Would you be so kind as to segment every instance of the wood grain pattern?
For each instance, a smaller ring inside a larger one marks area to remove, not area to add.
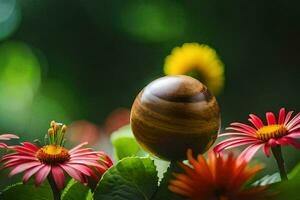
[[[132,130],[137,140],[142,147],[154,155],[163,159],[172,160],[186,159],[186,150],[191,147],[196,154],[205,152],[213,143],[217,136],[220,125],[220,113],[218,104],[215,97],[210,93],[204,85],[197,80],[187,76],[180,75],[178,76],[168,76],[157,79],[144,88],[138,95],[133,104],[131,112],[131,124]]]

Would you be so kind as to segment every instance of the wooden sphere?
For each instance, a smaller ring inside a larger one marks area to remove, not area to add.
[[[137,96],[133,104],[131,112],[131,127],[134,135],[141,146],[146,150],[160,158],[168,160],[179,160],[186,159],[186,151],[189,147],[193,150],[194,154],[203,153],[213,144],[217,137],[218,131],[220,127],[220,113],[218,104],[215,97],[209,91],[206,86],[197,80],[188,76],[179,75],[177,76],[166,76],[155,80],[145,87]]]

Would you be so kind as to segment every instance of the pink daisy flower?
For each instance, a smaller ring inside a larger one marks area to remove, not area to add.
[[[112,164],[111,159],[103,152],[97,151],[93,151],[89,148],[81,148],[88,143],[83,143],[69,150],[63,147],[64,139],[64,134],[66,130],[66,126],[53,122],[51,122],[52,128],[49,129],[48,133],[50,144],[44,146],[40,148],[33,144],[28,142],[24,142],[19,146],[8,147],[16,152],[9,154],[2,158],[2,162],[4,162],[3,168],[13,168],[9,175],[10,176],[24,172],[23,181],[25,183],[35,174],[35,184],[38,186],[44,182],[46,178],[50,176],[59,190],[64,188],[65,175],[64,177],[65,172],[70,176],[79,182],[85,184],[88,182],[88,176],[98,181],[102,175]]]
[[[3,140],[5,141],[13,139],[19,139],[19,137],[13,134],[4,134],[0,135],[0,141],[4,141]],[[0,143],[0,148],[7,148],[7,145],[3,143]]]
[[[291,145],[296,148],[300,149],[300,144],[297,143],[295,139],[300,137],[300,112],[292,118],[293,111],[290,111],[286,114],[285,108],[281,108],[279,112],[278,120],[276,120],[275,114],[271,112],[267,112],[266,115],[267,124],[265,125],[260,118],[253,114],[250,114],[248,120],[252,123],[252,127],[246,124],[236,122],[232,123],[230,127],[225,129],[230,131],[219,135],[219,137],[232,136],[232,138],[226,139],[218,144],[214,147],[214,151],[218,153],[226,149],[230,149],[236,147],[244,145],[249,145],[240,155],[241,158],[248,160],[250,160],[257,151],[258,149],[262,148],[265,155],[268,157],[270,156],[270,147],[272,150],[279,145]]]

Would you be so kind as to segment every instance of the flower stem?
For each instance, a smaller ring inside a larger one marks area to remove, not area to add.
[[[288,180],[287,174],[286,172],[284,160],[282,155],[281,146],[279,145],[276,146],[271,148],[273,154],[276,160],[278,167],[281,178],[281,180],[286,181],[284,180]]]
[[[93,193],[96,188],[98,183],[98,182],[93,179],[90,177],[88,177],[88,183],[87,185],[91,190]]]
[[[57,187],[55,183],[51,174],[49,174],[47,178],[52,190],[53,196],[53,200],[61,200],[61,193],[59,189]]]

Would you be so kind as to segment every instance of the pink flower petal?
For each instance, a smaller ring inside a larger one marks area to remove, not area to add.
[[[1,169],[5,169],[10,167],[14,167],[20,164],[25,163],[23,162],[25,161],[16,159],[12,159],[10,160],[3,165]]]
[[[241,128],[235,127],[229,126],[231,127],[227,127],[226,130],[232,130],[243,133],[250,135],[255,135],[255,133],[251,132],[248,131]]]
[[[88,144],[88,142],[84,142],[80,144],[70,150],[69,151],[70,155],[71,154],[75,151],[79,149],[83,146]]]
[[[90,166],[99,167],[103,167],[98,163],[100,162],[95,161],[95,162],[83,160],[71,160],[67,163],[72,164],[84,164]]]
[[[1,158],[1,162],[2,162],[10,158],[11,156],[12,155],[17,155],[20,153],[12,153],[10,154],[8,154],[4,156]]]
[[[256,140],[254,141],[250,141],[252,142],[246,141],[233,143],[229,146],[225,147],[224,150],[226,150],[237,147],[242,146],[247,144],[250,145],[254,143],[255,143],[259,142]]]
[[[66,163],[65,165],[66,165],[74,169],[79,171],[83,174],[89,176],[91,175],[89,170],[86,169],[90,169],[89,167],[81,164],[70,164]]]
[[[249,162],[254,155],[258,150],[258,149],[262,147],[264,145],[261,143],[255,143],[257,144],[253,144],[249,146],[238,156],[238,160],[243,161]]]
[[[270,145],[267,143],[265,143],[263,149],[264,154],[268,157],[270,157]]]
[[[100,157],[103,157],[107,163],[108,168],[109,167],[113,165],[113,161],[112,160],[106,153],[102,152],[100,153]]]
[[[299,113],[286,125],[288,129],[290,129],[294,127],[292,126],[298,125],[300,122],[300,113]]]
[[[49,165],[43,164],[43,166],[36,174],[35,184],[38,186],[40,186],[43,181],[45,180],[49,173],[51,169],[51,166]]]
[[[277,145],[277,143],[275,139],[271,138],[272,139],[268,140],[268,144],[272,147],[278,146]]]
[[[266,117],[268,125],[275,125],[276,123],[276,118],[274,114],[275,113],[269,112],[267,112],[266,115]]]
[[[0,148],[2,148],[6,149],[8,146],[6,144],[2,143],[0,143]]]
[[[99,178],[94,171],[87,166],[86,165],[78,164],[67,164],[68,166],[73,168],[79,171],[83,174],[87,176],[90,176],[96,180],[99,180],[100,176]]]
[[[14,149],[12,150],[14,150],[23,154],[33,156],[35,155],[36,151],[34,151],[25,147],[20,146],[16,146],[12,148]]]
[[[91,162],[96,161],[94,162],[99,162],[100,161],[100,157],[98,156],[90,156],[85,158],[83,157],[78,156],[76,157],[72,157],[69,159],[73,161],[77,160],[81,160],[86,161],[84,160]]]
[[[65,183],[63,182],[65,182],[64,171],[60,168],[62,167],[56,166],[52,166],[51,172],[52,174],[53,180],[54,178],[55,183],[58,188],[58,189],[62,190],[64,187]]]
[[[289,111],[286,117],[284,124],[286,125],[289,121],[290,118],[294,111]]]
[[[81,157],[82,155],[82,157],[90,155],[94,155],[97,156],[97,153],[93,152],[84,152],[86,153],[72,154],[71,153],[71,157]]]
[[[100,167],[94,167],[98,170],[96,171],[99,172],[101,176],[106,172],[108,168],[102,166]]]
[[[256,132],[256,130],[252,127],[248,125],[241,123],[235,122],[230,124],[232,125],[230,126],[234,126],[239,127],[245,130],[247,134],[248,133],[252,133],[255,134]],[[242,132],[244,132],[243,130]]]
[[[298,149],[300,149],[300,144],[294,140],[294,139],[287,136],[282,138],[283,139],[284,138],[287,142],[289,144]]]
[[[23,179],[22,177],[23,183],[25,183],[29,180],[32,175],[33,175],[38,171],[45,165],[42,164],[40,165],[27,170],[24,174]]]
[[[292,132],[294,133],[290,133],[288,136],[292,138],[296,138],[300,137],[300,132]]]
[[[251,134],[244,133],[238,132],[226,132],[228,133],[223,133],[218,135],[218,137],[231,136],[243,136],[252,138],[256,138],[257,137]]]
[[[287,139],[284,137],[277,139],[276,142],[278,145],[288,145],[289,144]]]
[[[28,142],[25,142],[21,143],[23,146],[29,149],[30,149],[35,152],[39,150],[39,148],[33,144]]]
[[[7,141],[11,140],[11,138],[1,137],[0,140],[3,141]]]
[[[25,161],[26,160],[34,160],[38,161],[38,159],[37,158],[33,156],[19,155],[14,155],[10,154],[5,156],[4,155],[3,159],[10,159],[14,158],[21,159]]]
[[[257,116],[253,114],[248,115],[250,116],[251,120],[249,120],[257,129],[262,128],[264,125],[261,119]]]
[[[10,133],[6,134],[1,134],[0,136],[13,138],[14,139],[19,139],[19,137],[18,136],[14,134],[8,134]]]
[[[289,132],[293,132],[298,130],[299,128],[300,130],[300,124],[299,124],[297,125],[296,125],[289,130]]]
[[[81,174],[78,170],[75,170],[75,169],[64,164],[59,164],[60,166],[61,167],[73,178],[79,182],[84,183],[84,180]]]
[[[9,174],[9,176],[13,176],[14,175],[22,172],[30,168],[40,165],[40,162],[35,161],[33,162],[29,162],[17,165]]]
[[[221,142],[214,147],[214,151],[218,153],[226,148],[231,148],[231,146],[235,147],[240,146],[247,144],[255,143],[259,141],[258,139],[239,138],[229,138],[231,139],[227,139]]]
[[[4,134],[0,135],[0,140],[6,140],[15,139],[19,139],[19,137],[13,134]]]
[[[285,116],[285,108],[281,108],[279,112],[278,124],[284,124]]]
[[[108,168],[113,165],[112,161],[108,161],[104,159],[101,159],[99,162],[99,163],[107,168]]]
[[[83,153],[87,152],[91,152],[93,150],[90,148],[85,148],[83,149],[78,149],[71,152],[73,154]]]

